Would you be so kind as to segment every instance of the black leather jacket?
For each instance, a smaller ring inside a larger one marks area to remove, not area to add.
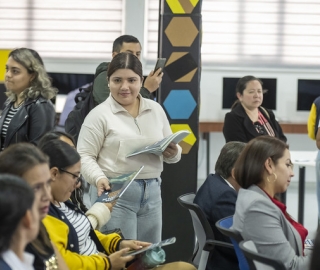
[[[27,99],[21,108],[17,112],[12,119],[9,125],[4,143],[2,146],[0,140],[0,148],[5,148],[12,144],[20,142],[28,142],[32,143],[36,145],[41,137],[46,133],[53,130],[55,122],[55,110],[53,105],[50,100],[45,99],[40,96],[35,99]],[[6,105],[0,116],[0,132],[2,129],[3,123],[10,108],[13,102],[8,102]]]

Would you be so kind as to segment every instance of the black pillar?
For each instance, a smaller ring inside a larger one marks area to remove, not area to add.
[[[163,220],[163,239],[174,236],[176,236],[177,240],[176,244],[166,247],[167,255],[167,262],[182,260],[187,261],[192,254],[194,245],[194,235],[191,217],[188,211],[183,208],[178,204],[177,199],[180,195],[190,192],[196,192],[197,186],[198,147],[199,125],[199,103],[200,73],[201,1],[194,1],[161,0],[160,6],[159,43],[159,57],[166,58],[167,60],[164,70],[164,75],[158,95],[158,102],[163,105],[166,112],[172,128],[173,132],[184,129],[188,129],[192,133],[179,144],[183,149],[181,161],[176,164],[165,164],[162,176]]]

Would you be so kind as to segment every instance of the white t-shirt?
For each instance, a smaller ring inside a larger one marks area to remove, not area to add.
[[[3,253],[2,254],[1,256],[6,263],[14,270],[34,270],[33,264],[34,260],[34,256],[32,254],[24,252],[23,257],[23,261],[21,261],[15,253],[11,250],[8,250]]]

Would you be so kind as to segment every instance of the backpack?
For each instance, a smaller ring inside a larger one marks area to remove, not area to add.
[[[79,93],[75,96],[75,100],[76,104],[73,110],[69,114],[65,122],[65,131],[74,137],[75,141],[77,142],[81,127],[83,123],[85,118],[92,109],[98,105],[95,101],[93,95],[93,86],[94,82],[91,85],[85,88],[80,88]],[[108,65],[104,62],[99,65],[97,69],[95,74],[94,79],[95,80],[98,75],[103,72],[107,70]]]

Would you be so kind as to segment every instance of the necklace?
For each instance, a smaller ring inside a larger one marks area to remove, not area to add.
[[[20,103],[16,104],[16,101],[14,104],[14,108],[19,108],[24,102],[24,101],[23,99]]]

